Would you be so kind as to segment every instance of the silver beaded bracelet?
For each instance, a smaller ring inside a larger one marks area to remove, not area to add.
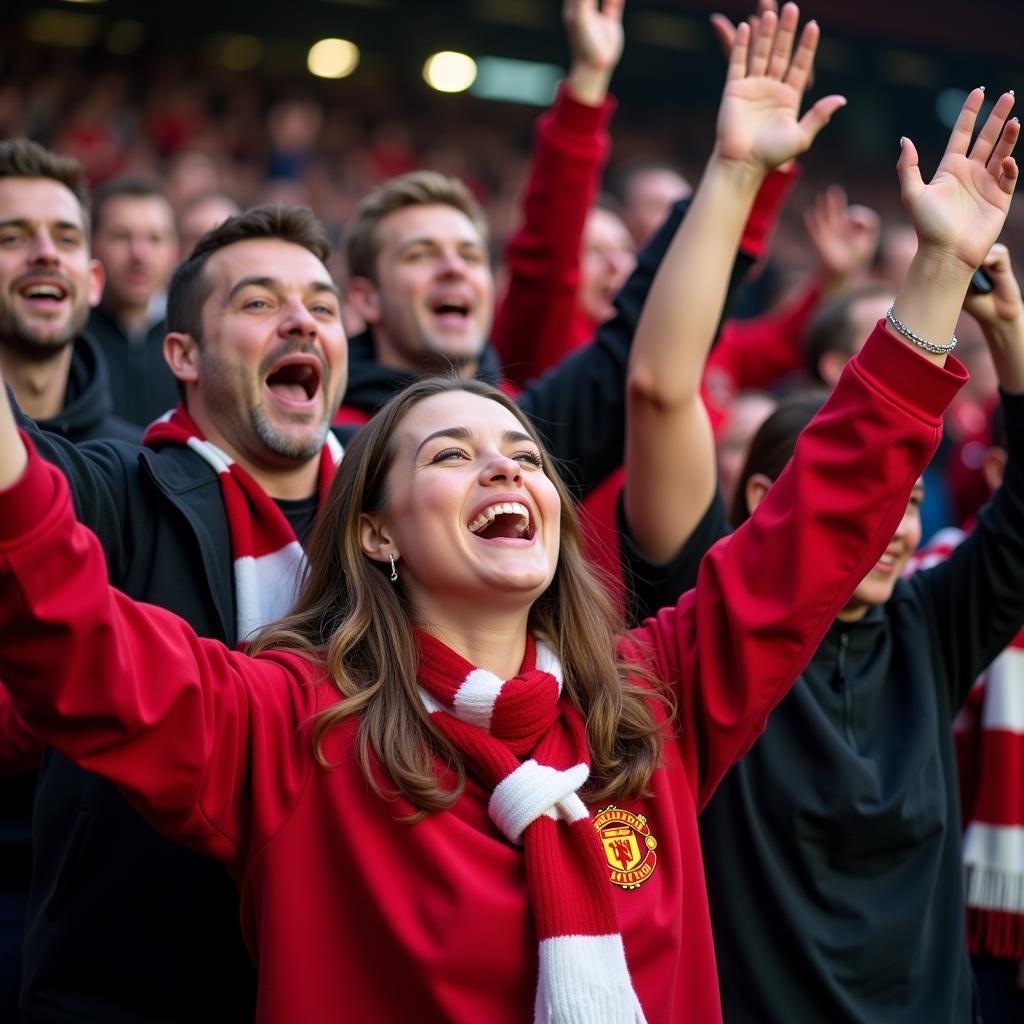
[[[934,344],[922,338],[911,331],[894,315],[894,307],[890,306],[887,312],[886,317],[899,334],[915,345],[931,353],[942,355],[950,353],[957,346],[957,337],[953,335],[949,343],[945,345]]]

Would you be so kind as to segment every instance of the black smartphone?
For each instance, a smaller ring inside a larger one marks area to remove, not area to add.
[[[990,276],[983,268],[978,268],[974,273],[969,284],[969,292],[977,294],[987,294],[991,292],[994,286]]]

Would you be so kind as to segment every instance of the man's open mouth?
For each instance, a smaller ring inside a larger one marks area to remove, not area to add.
[[[314,357],[299,355],[283,359],[273,367],[266,379],[267,387],[277,396],[291,402],[308,402],[313,400],[320,390],[322,378],[321,366]]]
[[[471,310],[471,305],[465,298],[453,296],[445,296],[432,303],[430,307],[431,311],[434,315],[453,319],[464,320],[469,317]]]
[[[57,281],[30,281],[23,284],[18,288],[19,296],[33,302],[48,303],[46,302],[58,303],[63,302],[69,294],[67,287]]]

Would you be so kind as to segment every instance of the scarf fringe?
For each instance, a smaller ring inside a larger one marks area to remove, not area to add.
[[[644,1013],[632,986],[621,935],[573,935],[552,937],[541,941],[539,949],[539,974],[533,1024],[646,1024]]]
[[[984,910],[991,910],[1014,914],[1024,914],[1024,871],[1009,871],[1002,868],[991,867],[977,864],[967,863],[964,870],[965,899],[968,907]]]
[[[972,955],[984,954],[1003,959],[1024,960],[1024,914],[967,906],[966,925],[968,948]]]

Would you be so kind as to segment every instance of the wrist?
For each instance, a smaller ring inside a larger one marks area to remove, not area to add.
[[[932,281],[959,289],[962,284],[965,296],[967,287],[976,268],[947,248],[920,242],[917,252],[912,260],[911,267],[920,279]]]
[[[573,62],[566,80],[566,86],[572,98],[581,103],[592,106],[598,106],[604,103],[608,94],[612,73],[611,69],[602,69],[591,65]]]
[[[756,161],[722,156],[717,143],[707,164],[707,173],[745,194],[749,194],[752,200],[757,194],[770,170]]]

